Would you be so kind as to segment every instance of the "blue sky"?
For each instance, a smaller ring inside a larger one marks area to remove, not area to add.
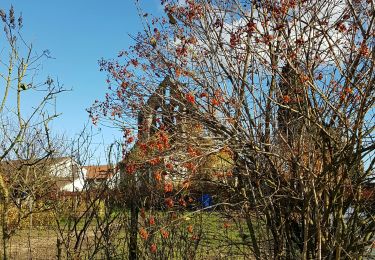
[[[106,74],[99,71],[98,60],[102,58],[115,58],[120,50],[127,49],[132,43],[129,33],[133,35],[142,30],[142,26],[133,0],[110,0],[106,1],[98,0],[56,0],[52,1],[40,0],[6,0],[1,2],[0,8],[8,10],[13,3],[16,14],[22,13],[24,26],[23,33],[25,40],[32,43],[35,50],[40,53],[44,50],[49,50],[53,59],[44,61],[40,77],[44,79],[48,75],[56,79],[68,89],[73,89],[59,96],[57,100],[57,111],[63,114],[52,123],[53,130],[59,133],[64,133],[70,138],[74,137],[88,120],[88,116],[85,109],[90,106],[95,99],[102,99],[106,90]],[[116,130],[106,128],[102,128],[100,134],[95,137],[94,142],[98,143],[103,142],[107,144],[111,143],[118,135]],[[160,0],[144,0],[140,2],[143,9],[156,15],[161,15]]]

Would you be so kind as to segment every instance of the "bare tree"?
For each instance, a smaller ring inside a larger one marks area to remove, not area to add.
[[[125,172],[132,174],[138,170],[149,177],[149,164],[160,164],[165,174],[172,179],[176,176],[188,181],[204,168],[205,159],[215,154],[232,166],[225,170],[226,181],[208,166],[209,178],[197,179],[227,192],[218,195],[219,204],[226,204],[233,218],[245,218],[247,229],[243,232],[243,243],[249,247],[248,255],[260,259],[313,259],[341,259],[360,258],[366,255],[374,237],[372,198],[364,194],[372,185],[374,160],[373,124],[374,86],[374,1],[184,1],[162,1],[165,7],[166,17],[147,19],[151,16],[144,14],[144,32],[134,37],[135,45],[130,51],[120,52],[118,61],[100,61],[102,69],[108,72],[108,93],[104,102],[96,102],[89,112],[94,122],[102,119],[111,121],[126,133],[124,143],[135,143],[130,133],[139,133],[136,148],[142,150],[143,158],[133,163],[126,161]],[[148,110],[152,116],[138,125],[136,118],[139,113]],[[151,130],[151,135],[146,141],[139,137]],[[157,145],[168,136],[169,145]],[[218,153],[227,150],[231,156],[226,158]],[[167,202],[171,207],[176,200],[172,195]],[[163,79],[169,79],[168,88],[163,87]],[[146,102],[156,98],[158,106]],[[194,136],[192,129],[203,129]]]
[[[2,41],[4,43],[0,58],[0,78],[3,83],[0,107],[0,158],[1,168],[0,181],[1,185],[2,235],[3,259],[8,259],[8,242],[11,235],[15,232],[21,221],[32,213],[43,209],[36,209],[33,201],[46,195],[50,183],[47,174],[48,165],[40,162],[51,157],[58,151],[58,144],[50,133],[49,122],[58,115],[51,105],[57,95],[63,91],[62,87],[49,78],[41,83],[37,82],[37,73],[42,58],[48,57],[48,52],[43,52],[40,56],[34,52],[31,44],[27,44],[21,35],[22,21],[22,16],[17,17],[12,5],[8,12],[0,9],[0,15],[4,29]],[[23,99],[29,99],[27,106]],[[8,217],[14,213],[13,220]],[[15,220],[14,224],[9,222]],[[24,201],[28,201],[27,206]]]

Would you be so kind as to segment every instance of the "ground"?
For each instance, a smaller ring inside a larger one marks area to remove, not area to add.
[[[181,259],[184,252],[193,252],[192,248],[196,242],[194,235],[200,238],[198,250],[195,256],[196,259],[244,259],[244,253],[250,253],[248,242],[244,241],[238,231],[238,223],[230,220],[223,220],[219,212],[208,212],[198,215],[186,215],[178,225],[167,227],[170,232],[170,237],[163,242],[159,233],[156,233],[152,241],[158,245],[158,252],[153,256],[157,259],[168,252],[169,256],[175,259]],[[18,231],[11,239],[10,246],[10,259],[57,259],[57,235],[53,226],[43,226],[41,227],[35,227],[30,230],[26,228]],[[118,233],[118,251],[116,259],[127,259],[126,238],[125,231]],[[140,238],[139,243],[142,253],[144,259],[148,259],[154,255],[149,251],[150,243]],[[87,243],[94,239],[94,226],[92,226],[88,236]],[[93,259],[104,259],[103,255],[99,254]],[[192,224],[194,231],[190,233],[188,229]],[[172,253],[168,250],[171,246],[176,248]],[[62,258],[65,259],[66,255],[62,249]],[[85,253],[78,259],[86,259]],[[202,232],[198,232],[199,227],[202,227]],[[246,259],[250,259],[248,254]]]

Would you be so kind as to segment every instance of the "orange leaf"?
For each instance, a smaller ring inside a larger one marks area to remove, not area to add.
[[[290,96],[286,95],[284,95],[283,98],[283,102],[286,104],[288,104],[291,100]]]
[[[152,245],[151,243],[150,249],[151,253],[156,253],[157,249],[157,247],[155,243],[153,243]]]
[[[172,192],[173,190],[173,185],[170,181],[170,183],[167,183],[164,185],[164,189],[165,193]]]
[[[166,204],[168,208],[172,208],[174,205],[174,203],[172,199],[171,198],[167,198],[166,200],[165,198],[165,204]]]
[[[195,98],[193,94],[189,92],[189,93],[186,94],[186,99],[189,103],[194,104],[195,104]]]
[[[148,232],[143,228],[140,228],[139,233],[141,238],[145,240],[147,240],[149,236]]]
[[[187,230],[189,233],[193,233],[193,226],[191,225],[190,224],[187,228]]]
[[[169,232],[163,229],[161,229],[161,233],[163,238],[167,239],[169,236]]]
[[[152,215],[149,220],[150,225],[154,225],[155,223],[155,219]]]

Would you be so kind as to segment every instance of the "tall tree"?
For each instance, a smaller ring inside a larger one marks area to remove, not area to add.
[[[162,149],[164,158],[173,158],[175,169],[174,174],[186,176],[186,172],[194,173],[202,160],[221,150],[230,150],[233,176],[230,182],[212,178],[212,182],[232,192],[231,211],[245,218],[250,236],[249,249],[257,259],[276,258],[308,259],[313,258],[360,258],[365,254],[374,236],[374,223],[371,209],[364,192],[372,177],[374,164],[373,121],[374,89],[374,1],[368,1],[196,1],[190,0],[182,1],[163,0],[166,17],[152,18],[144,14],[144,32],[135,36],[135,46],[129,51],[120,51],[118,61],[100,61],[101,69],[108,72],[108,92],[104,101],[95,103],[89,112],[94,121],[108,119],[126,131],[137,131],[136,114],[147,106],[146,102],[155,92],[164,78],[170,78],[171,90],[178,92],[180,98],[172,98],[178,106],[182,106],[181,97],[192,106],[188,114],[174,108],[173,114],[182,119],[194,120],[212,140],[209,145],[195,143],[197,148],[192,150],[191,135],[181,130],[172,132],[176,137],[170,149]],[[256,223],[264,223],[264,232],[256,232]],[[161,113],[172,122],[171,113]],[[159,131],[165,128],[164,124],[159,124]],[[152,153],[155,158],[160,158],[161,154]],[[157,94],[162,99],[169,95]]]

